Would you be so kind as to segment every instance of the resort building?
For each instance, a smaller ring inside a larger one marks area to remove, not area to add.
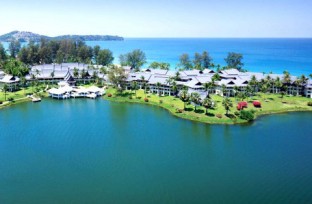
[[[312,98],[312,80],[309,80],[307,84],[304,89],[304,95],[309,98]]]
[[[122,84],[127,90],[132,89],[135,81],[138,88],[147,90],[151,93],[162,95],[177,95],[182,89],[187,89],[189,93],[198,92],[203,99],[208,94],[214,93],[223,96],[234,96],[239,92],[244,92],[248,91],[259,92],[261,87],[256,84],[251,83],[254,78],[257,82],[266,81],[270,81],[267,92],[276,93],[280,93],[282,89],[281,85],[277,86],[275,81],[279,79],[283,86],[283,91],[291,95],[303,95],[312,98],[312,84],[311,80],[304,84],[300,84],[296,76],[291,76],[287,84],[283,82],[284,74],[269,74],[254,72],[241,72],[236,69],[232,69],[222,70],[218,72],[210,69],[198,70],[186,70],[182,71],[151,69],[143,69],[139,72],[135,72],[129,67],[123,67],[128,78]],[[47,64],[34,66],[30,68],[29,74],[25,77],[28,83],[35,80],[41,82],[55,84],[61,82],[68,84],[68,87],[73,87],[78,83],[87,83],[95,80],[95,78],[101,81],[109,84],[108,76],[100,72],[101,65],[90,65],[79,63],[63,63],[61,64]],[[85,97],[91,93],[98,94],[99,92],[81,89],[71,90],[65,86],[60,85],[60,89],[52,89],[48,91],[51,97],[57,98],[80,97]],[[7,84],[10,91],[17,90],[20,79],[17,77],[6,75],[0,71],[0,86]],[[220,75],[218,79],[213,79],[216,74]]]
[[[8,91],[14,91],[18,89],[18,87],[20,80],[18,77],[10,75],[4,75],[2,79],[0,81],[0,86],[2,90],[5,84],[7,85]]]
[[[48,64],[33,66],[30,70],[29,75],[25,76],[28,81],[37,80],[40,82],[51,83],[56,83],[60,81],[66,81],[73,85],[77,82],[86,83],[94,80],[94,74],[98,77],[103,79],[105,76],[98,71],[101,66],[97,65],[88,65],[80,63],[64,63],[60,64]]]
[[[162,95],[172,95],[176,94],[181,90],[187,88],[188,92],[191,93],[195,92],[199,93],[201,97],[205,97],[209,93],[215,93],[222,96],[234,96],[238,92],[246,92],[247,87],[252,88],[252,91],[256,92],[260,92],[260,87],[257,85],[250,86],[250,81],[254,78],[259,82],[270,79],[270,85],[268,88],[267,92],[274,93],[281,93],[281,87],[275,86],[275,80],[280,79],[282,84],[284,76],[283,74],[269,74],[253,72],[241,72],[236,69],[228,69],[219,71],[220,80],[213,81],[212,79],[216,72],[210,69],[198,70],[174,71],[150,69],[146,69],[139,72],[130,72],[125,82],[126,89],[132,89],[133,82],[136,81],[140,88],[146,86],[151,93]],[[290,76],[290,83],[286,84],[284,83],[286,94],[293,95],[304,95],[310,98],[311,94],[311,84],[300,84],[296,83],[298,77]],[[213,85],[208,88],[204,88],[206,83],[213,83]]]

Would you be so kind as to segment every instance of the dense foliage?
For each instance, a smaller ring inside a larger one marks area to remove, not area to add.
[[[227,58],[225,58],[225,62],[227,63],[227,67],[230,68],[235,68],[239,70],[239,71],[243,71],[242,68],[244,64],[242,63],[243,55],[239,53],[230,52],[230,54],[229,52]]]
[[[253,111],[243,110],[241,111],[240,112],[240,118],[244,120],[250,121],[254,120],[255,116],[254,117],[254,113]]]
[[[144,52],[139,49],[135,49],[137,50],[133,50],[133,51],[119,56],[120,64],[124,66],[129,66],[132,68],[130,69],[139,70],[146,62],[146,57]]]

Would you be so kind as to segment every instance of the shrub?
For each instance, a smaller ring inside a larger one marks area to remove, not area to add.
[[[132,99],[132,96],[130,94],[129,99]]]
[[[162,104],[163,102],[163,100],[159,100],[159,103]]]
[[[140,100],[142,98],[143,97],[138,96],[138,97],[135,98]]]
[[[183,111],[183,109],[176,108],[178,109],[175,110],[179,113],[182,113]]]
[[[216,114],[217,119],[218,118],[222,118],[222,114]]]
[[[112,97],[112,94],[110,93],[106,96],[111,97]]]
[[[11,97],[7,99],[9,100],[7,101],[13,102],[15,100]]]
[[[0,101],[0,104],[4,103],[2,102],[4,101]]]
[[[309,106],[312,106],[312,101],[310,101],[306,104]]]
[[[239,116],[240,114],[237,110],[236,112],[235,110],[234,115]]]
[[[149,99],[148,98],[144,98],[145,103],[146,102],[149,102]]]
[[[242,110],[240,113],[240,118],[244,120],[250,121],[254,120],[254,113],[251,111]]]

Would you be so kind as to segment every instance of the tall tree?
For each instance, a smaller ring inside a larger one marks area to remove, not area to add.
[[[214,65],[212,62],[212,59],[207,51],[204,51],[202,54],[202,64],[203,68],[207,68],[212,67],[213,69]]]
[[[205,98],[202,103],[203,107],[204,106],[206,110],[206,115],[208,115],[208,109],[212,109],[214,105],[214,104],[213,100],[209,98]]]
[[[193,65],[194,63],[194,68],[200,70],[201,70],[203,66],[202,65],[202,55],[196,52],[194,56]]]
[[[136,92],[138,89],[138,85],[137,81],[133,81],[131,85],[131,88],[135,91],[135,95],[136,97]]]
[[[29,69],[26,67],[27,66],[20,61],[15,59],[10,59],[6,61],[5,62],[3,68],[5,73],[15,76],[22,77],[20,76],[25,76],[27,73],[28,75]]]
[[[119,59],[122,66],[123,65],[127,65],[131,67],[131,69],[133,69],[137,71],[146,63],[146,56],[144,52],[139,49],[135,49],[137,50],[133,50],[133,51],[123,55],[120,55]]]
[[[226,115],[228,115],[228,113],[231,107],[233,107],[233,105],[232,101],[228,98],[224,98],[222,102],[222,104],[224,107],[226,111]]]
[[[152,62],[149,66],[149,68],[153,69],[157,69],[168,70],[170,69],[170,65],[169,63],[161,62],[157,62],[156,61]]]
[[[98,55],[100,50],[101,50],[99,45],[95,45],[97,46],[94,46],[93,51],[93,57],[96,64],[98,64]]]
[[[6,51],[5,50],[1,42],[0,45],[0,64],[2,60],[3,61],[7,59]]]
[[[9,48],[10,56],[14,58],[16,57],[21,48],[21,46],[20,42],[16,40],[12,40],[9,45]]]
[[[225,62],[227,63],[227,67],[230,68],[235,68],[239,70],[240,71],[242,71],[242,68],[244,64],[242,63],[243,55],[239,53],[231,52],[229,53],[228,54],[227,58],[225,58]]]
[[[122,92],[124,89],[124,82],[127,78],[127,74],[126,74],[124,69],[121,67],[116,66],[112,66],[109,71],[108,74],[108,78],[111,84],[112,83],[118,91]]]
[[[8,89],[8,88],[7,84],[4,84],[3,89],[5,100],[6,102],[6,97]]]
[[[190,70],[194,67],[192,67],[192,63],[191,62],[188,54],[185,53],[181,55],[179,59],[180,61],[179,65],[178,66],[182,68],[184,70]]]
[[[190,95],[189,95],[187,90],[182,90],[179,95],[179,97],[182,101],[184,104],[184,111],[186,108],[185,104],[188,102],[189,102],[190,98]]]
[[[195,111],[196,113],[196,109],[197,105],[200,105],[201,103],[201,99],[199,93],[195,92],[194,91],[191,95],[191,100],[194,105]]]
[[[108,49],[103,49],[105,50],[100,50],[98,53],[97,60],[97,64],[105,66],[107,66],[111,64],[112,64],[113,60],[114,60],[113,53]]]

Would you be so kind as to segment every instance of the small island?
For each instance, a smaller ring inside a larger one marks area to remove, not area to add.
[[[261,115],[297,111],[312,111],[312,81],[304,75],[298,76],[292,76],[287,70],[282,74],[251,72],[244,69],[242,61],[243,57],[240,53],[229,52],[225,60],[227,66],[214,65],[212,59],[206,51],[202,53],[195,53],[193,61],[187,53],[180,56],[180,63],[174,70],[170,68],[170,64],[163,62],[153,62],[145,67],[146,57],[144,51],[136,50],[119,56],[120,65],[113,65],[113,53],[107,49],[100,50],[99,46],[91,47],[82,42],[76,47],[76,41],[48,41],[43,44],[30,43],[22,48],[14,41],[10,44],[8,56],[0,44],[0,53],[2,57],[0,76],[0,107],[4,107],[15,103],[37,99],[50,96],[59,99],[64,99],[80,97],[95,98],[99,96],[108,101],[117,102],[138,103],[157,106],[166,109],[175,116],[189,120],[212,124],[237,124],[249,122]],[[59,49],[52,52],[43,52],[56,44],[60,45]],[[65,44],[75,50],[65,50],[61,48]],[[35,54],[33,50],[40,50]]]
[[[13,31],[11,32],[6,34],[0,35],[0,42],[10,42],[14,40],[21,42],[28,42],[32,41],[35,42],[39,42],[43,39],[48,40],[64,40],[85,41],[123,41],[124,39],[125,38],[119,36],[105,35],[64,35],[52,37],[38,34],[26,31]]]

